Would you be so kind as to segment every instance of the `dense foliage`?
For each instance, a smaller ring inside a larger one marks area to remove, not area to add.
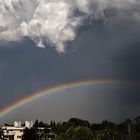
[[[133,120],[128,119],[123,122],[119,124],[114,123],[106,120],[101,123],[97,123],[91,124],[87,121],[76,118],[72,118],[68,121],[67,122],[63,122],[57,123],[53,121],[50,122],[50,124],[44,123],[37,120],[36,120],[34,125],[32,129],[25,129],[24,132],[23,136],[23,140],[38,140],[42,139],[47,140],[51,138],[53,140],[140,140],[140,117],[138,117]],[[43,134],[39,129],[39,128],[43,128]],[[2,131],[0,131],[1,133],[2,135]]]
[[[28,129],[26,128],[24,131],[24,133],[22,139],[25,140],[38,140],[38,136],[35,129],[34,128]]]
[[[91,124],[87,121],[75,118],[70,119],[68,122],[59,123],[52,127],[53,132],[56,134],[55,140],[140,140],[140,117],[135,118],[137,119],[132,120],[128,119],[123,122],[124,123],[117,124],[107,121],[108,120],[101,122],[103,123],[97,123]]]

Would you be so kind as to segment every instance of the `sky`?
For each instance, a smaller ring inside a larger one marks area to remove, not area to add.
[[[115,85],[110,83],[107,87],[101,86],[102,85],[86,87],[64,91],[60,94],[56,93],[50,96],[46,96],[45,98],[36,100],[9,113],[5,117],[0,119],[1,122],[5,121],[11,122],[15,120],[41,119],[45,121],[56,120],[65,120],[71,117],[80,117],[88,120],[92,122],[107,119],[115,121],[120,121],[127,118],[132,118],[138,116],[140,113],[139,109],[140,105],[140,61],[140,43],[139,39],[140,33],[140,12],[139,8],[140,4],[139,0],[83,0],[82,2],[79,0],[7,0],[0,0],[0,108],[2,109],[6,106],[11,104],[16,101],[38,91],[63,83],[71,82],[79,80],[85,80],[89,79],[93,80],[102,79],[110,79],[127,81],[128,80],[135,84],[123,84],[118,83]],[[62,110],[59,114],[56,110]],[[31,108],[32,112],[28,113]]]

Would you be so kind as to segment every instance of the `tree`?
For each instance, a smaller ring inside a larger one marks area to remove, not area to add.
[[[90,125],[88,121],[79,119],[77,118],[72,118],[68,121],[71,123],[75,124],[75,126],[82,126],[89,127],[89,125]]]
[[[34,124],[34,127],[37,128],[38,128],[39,123],[38,120],[37,118]]]
[[[38,140],[38,137],[35,129],[31,128],[32,129],[27,129],[27,127],[24,131],[23,138],[22,136],[23,140]]]
[[[77,126],[79,127],[71,127],[65,132],[67,133],[62,133],[58,136],[57,136],[55,140],[93,140],[93,136],[92,132],[89,128],[81,126]]]
[[[46,127],[46,126],[42,121],[40,122],[39,122],[38,126],[41,127]]]

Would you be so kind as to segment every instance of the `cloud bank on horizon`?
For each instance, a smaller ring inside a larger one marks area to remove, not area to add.
[[[89,19],[93,22],[99,19],[103,19],[105,23],[110,24],[110,19],[115,19],[128,18],[134,21],[139,24],[140,22],[140,9],[138,8],[140,5],[140,1],[138,0],[81,0],[0,0],[0,41],[17,41],[21,40],[25,37],[29,38],[35,42],[36,46],[39,47],[44,48],[46,43],[54,46],[58,52],[63,52],[65,49],[65,45],[67,42],[75,40],[76,36],[77,29],[83,24],[85,20]]]

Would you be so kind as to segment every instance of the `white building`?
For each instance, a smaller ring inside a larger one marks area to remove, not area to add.
[[[18,121],[14,122],[14,127],[21,127],[21,122],[16,122]]]
[[[22,136],[25,128],[27,128],[31,129],[33,126],[33,122],[31,121],[26,121],[25,124],[25,126],[21,126],[21,122],[14,122],[14,126],[6,126],[2,127],[3,131],[3,140],[22,140]]]
[[[33,126],[33,121],[25,121],[25,127],[31,129]]]
[[[23,127],[17,128],[19,127],[15,127],[7,126],[9,127],[5,127],[1,128],[3,129],[3,140],[22,140],[22,138],[23,132],[25,128]]]

